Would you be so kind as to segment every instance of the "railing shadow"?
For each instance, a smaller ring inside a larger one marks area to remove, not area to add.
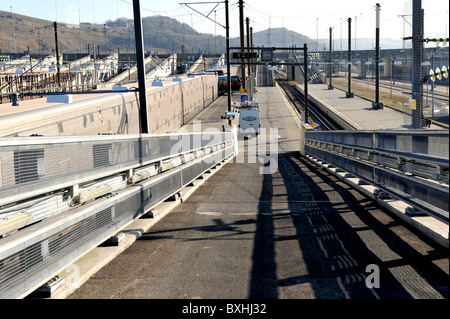
[[[256,229],[255,233],[252,260],[251,280],[249,290],[249,299],[275,299],[279,297],[277,285],[278,287],[276,272],[277,267],[275,257],[275,227],[272,212],[272,208],[269,202],[273,200],[273,178],[271,174],[263,174],[263,182],[256,220]],[[269,162],[264,165],[269,166]]]
[[[301,254],[306,265],[308,274],[302,276],[278,279],[278,287],[294,286],[306,282],[311,286],[316,299],[406,299],[423,297],[430,298],[448,297],[448,285],[442,284],[448,281],[448,275],[432,261],[448,257],[440,248],[424,254],[412,246],[392,229],[398,228],[405,229],[396,222],[396,218],[385,213],[371,201],[361,199],[361,195],[349,187],[339,182],[305,160],[297,156],[289,155],[280,155],[279,166],[279,173],[283,178],[287,192],[286,196],[289,203],[289,209],[296,232],[296,236],[287,240],[297,240]],[[368,265],[375,265],[379,270],[379,288],[367,287],[368,278],[371,273],[366,271]],[[394,225],[384,225],[382,219],[390,218]]]
[[[448,298],[448,290],[448,252],[434,244],[415,231],[407,227],[394,215],[384,211],[371,200],[295,153],[278,154],[278,171],[272,174],[264,174],[256,213],[242,218],[231,218],[225,213],[216,213],[202,225],[178,223],[178,217],[173,217],[179,227],[164,227],[147,232],[140,237],[139,241],[156,241],[155,245],[161,245],[160,240],[174,240],[178,242],[207,241],[252,241],[253,246],[249,252],[250,268],[245,265],[239,265],[239,271],[249,270],[249,279],[247,295],[249,299],[415,299],[424,298],[429,299]],[[371,273],[366,270],[370,264],[379,268],[379,288],[369,287]],[[211,205],[219,202],[223,197],[211,197],[217,190],[210,187],[201,195],[212,199]],[[186,202],[180,211],[196,211],[198,203],[194,201],[191,205]],[[225,258],[219,251],[215,256]],[[190,235],[199,230],[201,235]],[[202,196],[198,201],[204,204]]]

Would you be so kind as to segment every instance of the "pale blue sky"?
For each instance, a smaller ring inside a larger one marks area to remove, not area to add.
[[[347,19],[352,17],[352,37],[363,38],[370,38],[375,36],[375,6],[378,2],[381,8],[380,15],[381,24],[380,33],[382,38],[388,38],[399,39],[403,37],[403,20],[400,16],[404,13],[404,7],[407,1],[401,0],[382,0],[378,1],[344,0],[339,1],[329,0],[306,1],[298,0],[244,0],[244,16],[250,18],[250,24],[255,32],[265,30],[269,28],[284,27],[312,38],[328,38],[330,26],[334,28],[334,39],[346,38],[348,33],[347,24]],[[132,0],[0,0],[0,10],[16,13],[69,24],[76,24],[80,22],[103,23],[107,20],[114,20],[120,17],[133,18]],[[193,8],[206,14],[210,13],[209,17],[225,26],[225,6],[223,0],[216,3],[210,0],[201,1],[165,0],[141,0],[142,16],[162,15],[171,17],[194,27],[197,31],[214,34],[226,34],[224,28],[205,18],[181,3],[188,3]],[[448,2],[444,0],[422,0],[422,4],[425,14],[425,37],[448,36]],[[238,0],[229,0],[231,26],[229,34],[233,37],[239,36],[239,15]],[[195,2],[209,2],[209,4],[191,4]]]

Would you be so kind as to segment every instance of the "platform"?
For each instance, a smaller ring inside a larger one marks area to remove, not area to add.
[[[399,219],[382,209],[377,204],[307,159],[291,151],[299,139],[297,123],[279,88],[259,88],[257,98],[260,104],[263,128],[278,128],[278,142],[277,170],[268,174],[261,174],[260,167],[266,164],[257,160],[253,163],[247,155],[242,162],[236,159],[225,164],[212,176],[150,228],[130,224],[128,235],[133,237],[134,244],[119,254],[67,298],[72,299],[163,299],[168,298],[191,299],[209,298],[258,299],[439,299],[448,297],[448,286],[441,283],[448,278],[448,261],[447,252],[401,223]],[[216,128],[214,121],[220,122],[220,115],[226,111],[226,97],[222,97],[199,116],[203,129]],[[378,266],[382,273],[381,287],[375,290],[367,287],[367,265]]]
[[[387,106],[382,109],[374,109],[372,106],[372,101],[356,96],[352,98],[346,98],[346,92],[339,89],[328,89],[328,85],[324,84],[309,84],[308,91],[309,96],[327,106],[329,109],[337,111],[343,118],[347,119],[359,130],[377,130],[384,129],[388,130],[397,129],[411,129],[411,117]],[[431,123],[430,129],[443,129],[443,127]],[[303,86],[298,84],[298,88],[303,91]]]

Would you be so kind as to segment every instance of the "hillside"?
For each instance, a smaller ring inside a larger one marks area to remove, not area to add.
[[[253,39],[255,46],[278,47],[292,47],[293,45],[297,47],[303,47],[304,43],[307,43],[309,49],[313,44],[313,40],[305,36],[285,28],[274,28],[272,29],[254,33]]]
[[[58,36],[60,52],[65,53],[83,53],[88,52],[88,44],[99,49],[102,54],[120,51],[121,53],[134,51],[134,27],[133,20],[122,18],[108,21],[104,24],[81,23],[80,27],[63,24],[58,24]],[[183,46],[186,53],[202,51],[204,53],[225,52],[226,44],[224,37],[210,34],[199,33],[186,24],[172,18],[160,16],[143,17],[144,42],[145,50],[159,53],[176,52],[182,52]],[[43,55],[52,53],[55,48],[55,35],[53,22],[45,20],[14,14],[14,30],[16,53],[22,53],[29,49],[32,54]],[[269,46],[269,38],[271,46],[292,46],[292,42],[298,46],[302,46],[306,42],[310,47],[312,40],[302,35],[286,29],[278,28],[254,33],[254,46]],[[14,53],[14,47],[12,33],[11,13],[0,10],[0,53]],[[240,46],[240,40],[236,38],[230,40],[230,46]]]
[[[100,49],[101,53],[116,51],[120,48],[120,52],[134,51],[134,25],[132,20],[120,19],[113,21],[109,21],[104,24],[97,24],[83,23],[78,27],[58,23],[58,37],[60,51],[65,53],[87,52],[88,44]],[[186,51],[190,52],[193,47],[202,46],[206,49],[205,44],[211,44],[207,47],[208,51],[213,50],[213,42],[210,35],[198,33],[186,24],[181,24],[177,20],[165,17],[148,17],[143,20],[145,50],[149,51],[181,51],[181,44],[185,44]],[[21,53],[29,48],[33,54],[50,54],[55,47],[55,36],[53,22],[25,16],[14,14],[14,31],[16,52]],[[13,53],[14,49],[11,16],[8,12],[0,11],[0,52]],[[224,41],[222,36],[215,41],[218,46]]]

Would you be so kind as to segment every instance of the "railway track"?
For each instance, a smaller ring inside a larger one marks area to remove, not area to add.
[[[343,130],[342,126],[335,121],[322,111],[313,103],[309,100],[308,107],[308,112],[309,114],[308,123],[312,123],[312,121],[320,121],[320,130]],[[304,95],[295,88],[295,86],[290,85],[288,82],[280,77],[277,77],[277,82],[284,92],[291,103],[299,113],[304,112],[305,102]]]
[[[345,130],[349,128],[342,127],[338,122],[334,120],[313,103],[309,100],[309,110],[308,108],[309,117],[308,122],[311,123],[311,121],[320,121],[321,130]],[[291,103],[298,111],[300,115],[304,110],[304,98],[303,94],[296,89],[295,86],[290,85],[287,81],[279,77],[278,76],[277,82],[284,91]],[[436,126],[440,127],[444,129],[448,129],[448,124],[442,123],[438,121],[432,120],[431,123]],[[397,109],[393,109],[401,113],[405,113],[405,111]]]

